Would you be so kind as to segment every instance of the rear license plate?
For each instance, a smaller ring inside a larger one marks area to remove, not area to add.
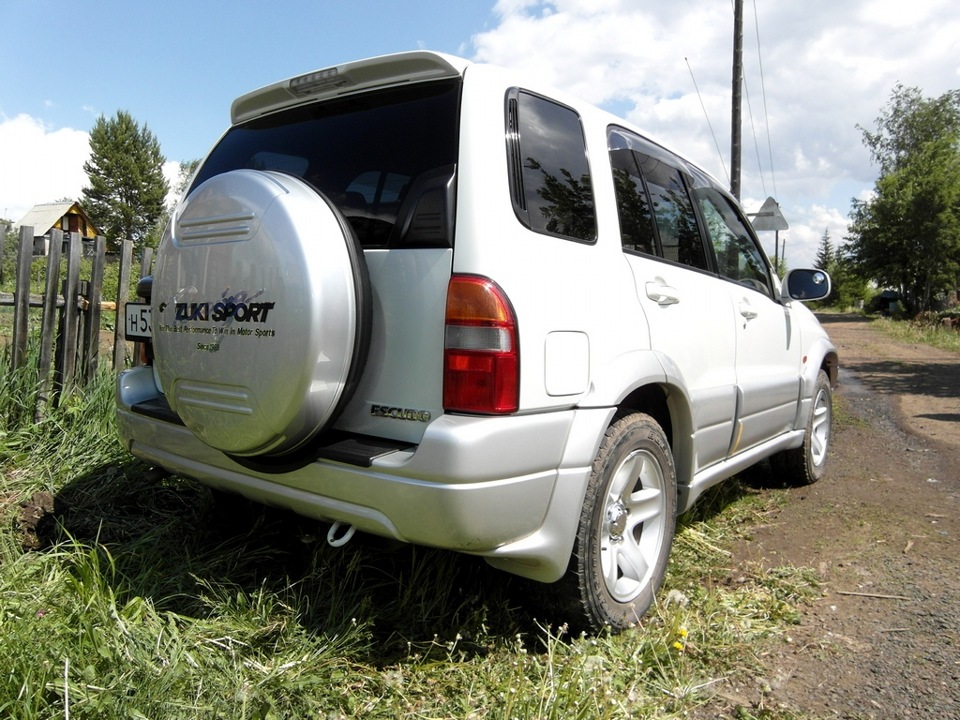
[[[125,307],[125,336],[127,340],[138,341],[148,341],[152,339],[152,327],[151,308],[150,304],[144,303],[127,303]]]

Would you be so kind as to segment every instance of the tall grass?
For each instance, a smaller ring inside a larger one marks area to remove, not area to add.
[[[0,715],[21,718],[396,718],[588,718],[681,717],[695,709],[729,678],[750,674],[759,667],[759,653],[797,619],[797,604],[816,591],[813,577],[804,570],[755,568],[729,584],[729,543],[743,535],[776,497],[729,482],[682,521],[661,602],[637,629],[617,636],[570,637],[562,624],[528,603],[528,584],[490,569],[480,559],[360,537],[342,550],[326,546],[320,524],[236,500],[217,497],[192,481],[163,475],[126,455],[114,436],[111,375],[104,373],[93,386],[69,399],[40,422],[5,420],[0,442]],[[32,508],[38,492],[52,494],[54,511],[35,525],[39,549],[27,551],[22,545],[24,503]],[[33,383],[0,363],[0,408],[17,407]]]
[[[949,327],[938,321],[938,317],[934,314],[926,314],[910,321],[900,321],[887,318],[878,318],[874,324],[891,337],[902,342],[925,344],[954,352],[960,352],[960,320],[955,320],[956,327]]]

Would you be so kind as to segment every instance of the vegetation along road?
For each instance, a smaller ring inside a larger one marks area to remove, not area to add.
[[[573,638],[526,597],[533,589],[491,569],[478,559],[359,537],[340,551],[326,546],[323,525],[211,493],[192,482],[160,474],[127,455],[116,441],[111,374],[35,422],[35,382],[11,373],[0,357],[0,717],[35,718],[425,718],[737,718],[743,720],[960,718],[960,562],[956,546],[960,531],[960,354],[896,340],[858,316],[827,314],[823,320],[841,352],[842,368],[836,399],[835,435],[827,476],[813,487],[773,489],[763,468],[739,482],[725,483],[681,520],[661,601],[634,632]]]
[[[827,477],[814,486],[788,490],[788,501],[735,550],[734,561],[742,568],[756,562],[771,566],[811,566],[819,575],[821,596],[802,608],[798,626],[788,631],[788,640],[764,657],[765,672],[752,683],[742,682],[720,690],[713,711],[728,704],[803,712],[801,717],[848,718],[960,718],[960,396],[960,354],[914,343],[895,341],[857,315],[827,314],[821,318],[839,350],[842,370],[836,399],[835,434]]]

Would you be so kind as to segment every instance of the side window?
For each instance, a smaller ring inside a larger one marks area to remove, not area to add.
[[[657,254],[656,233],[649,201],[639,172],[639,168],[633,151],[626,149],[615,149],[610,151],[610,155],[621,234],[621,241],[624,250],[649,254],[653,255]]]
[[[664,258],[699,269],[708,270],[708,264],[698,229],[695,213],[680,172],[660,159],[641,153],[637,153],[641,174],[647,185],[652,202],[654,215]]]
[[[527,92],[512,90],[507,97],[507,140],[511,191],[516,215],[526,226],[537,232],[592,242],[596,236],[596,221],[595,206],[584,138],[579,116],[571,109]]]
[[[770,296],[771,290],[767,266],[762,254],[730,200],[715,189],[707,187],[695,191],[700,210],[705,222],[707,233],[716,255],[720,275]]]

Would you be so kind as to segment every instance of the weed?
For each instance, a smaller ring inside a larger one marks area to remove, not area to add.
[[[949,327],[940,322],[935,314],[929,314],[912,321],[900,321],[887,318],[880,318],[874,321],[875,325],[888,335],[901,342],[920,343],[954,352],[960,352],[960,333],[957,329],[960,324],[955,324]]]
[[[754,669],[766,643],[776,642],[797,618],[797,606],[817,590],[812,572],[790,568],[756,569],[729,584],[729,544],[745,535],[779,497],[736,481],[713,489],[681,522],[661,600],[633,631],[571,637],[564,626],[550,625],[526,601],[525,583],[493,570],[476,558],[360,537],[341,550],[326,546],[321,524],[215,494],[192,481],[164,475],[125,454],[116,439],[113,417],[113,377],[108,372],[37,422],[4,414],[0,445],[0,707],[0,716],[93,718],[482,717],[553,718],[681,717],[706,701],[715,686]],[[54,522],[40,533],[40,550],[24,551],[15,519],[20,503],[40,490],[52,494]],[[30,380],[0,368],[0,407],[15,409],[32,387]]]

